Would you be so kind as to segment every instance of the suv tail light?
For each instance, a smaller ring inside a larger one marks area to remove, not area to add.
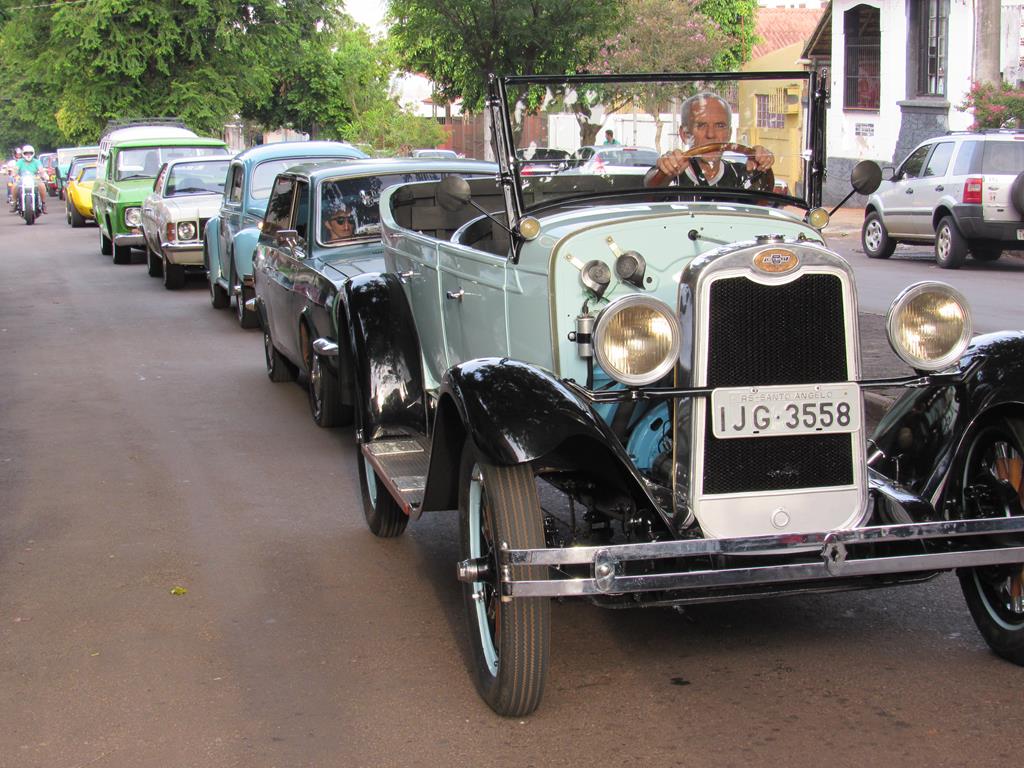
[[[970,177],[965,182],[962,202],[965,204],[982,204],[982,193],[983,179],[980,177]]]

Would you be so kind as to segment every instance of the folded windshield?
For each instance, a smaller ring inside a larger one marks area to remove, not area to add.
[[[728,194],[732,197],[776,195],[798,202],[809,202],[808,178],[812,161],[811,76],[804,72],[773,72],[750,75],[737,73],[653,76],[511,77],[497,81],[497,114],[505,135],[497,138],[508,146],[498,149],[499,160],[516,183],[523,210],[577,196],[663,188],[685,190],[697,198]]]

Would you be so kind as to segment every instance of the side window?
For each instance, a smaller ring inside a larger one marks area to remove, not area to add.
[[[923,176],[929,177],[934,176],[943,176],[946,174],[953,151],[955,145],[954,142],[941,142],[936,144],[934,149],[928,160]]]
[[[963,141],[961,145],[955,161],[953,174],[957,176],[964,176],[981,173],[982,163],[982,156],[983,142],[979,141]]]
[[[307,236],[309,213],[309,205],[308,182],[301,180],[296,180],[295,185],[295,206],[294,215],[292,219],[293,224],[292,228],[296,230],[299,237],[304,240],[308,240]]]
[[[924,164],[925,159],[931,149],[932,145],[927,144],[917,148],[908,156],[902,165],[899,172],[902,177],[907,178],[918,178],[921,174]]]
[[[244,172],[243,168],[241,164],[234,164],[231,169],[231,177],[227,186],[227,201],[233,203],[240,204],[242,199],[242,187]]]
[[[279,176],[274,182],[263,224],[262,232],[271,235],[283,229],[287,229],[290,222],[294,193],[295,183],[293,177]]]

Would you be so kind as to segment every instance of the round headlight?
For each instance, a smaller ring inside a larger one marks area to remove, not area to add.
[[[180,222],[177,226],[177,239],[182,240],[195,240],[197,229],[195,222]]]
[[[678,356],[680,347],[680,331],[678,323],[670,308],[660,301],[639,295],[630,295],[614,301],[601,312],[596,321],[594,333],[594,344],[597,361],[603,370],[614,379],[626,385],[635,386],[650,384],[660,379],[671,370]]]
[[[126,225],[130,227],[137,227],[141,225],[141,212],[140,208],[134,207],[125,208],[124,215],[124,220]]]
[[[965,298],[951,286],[937,282],[921,282],[908,287],[894,301],[887,314],[886,320],[890,343],[896,354],[915,370],[936,371],[946,368],[959,358],[969,343],[972,331],[970,312]]]

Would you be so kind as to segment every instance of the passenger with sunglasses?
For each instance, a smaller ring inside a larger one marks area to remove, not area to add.
[[[337,202],[325,208],[323,215],[323,239],[325,243],[334,243],[350,239],[354,236],[356,224],[354,212],[343,202]]]

